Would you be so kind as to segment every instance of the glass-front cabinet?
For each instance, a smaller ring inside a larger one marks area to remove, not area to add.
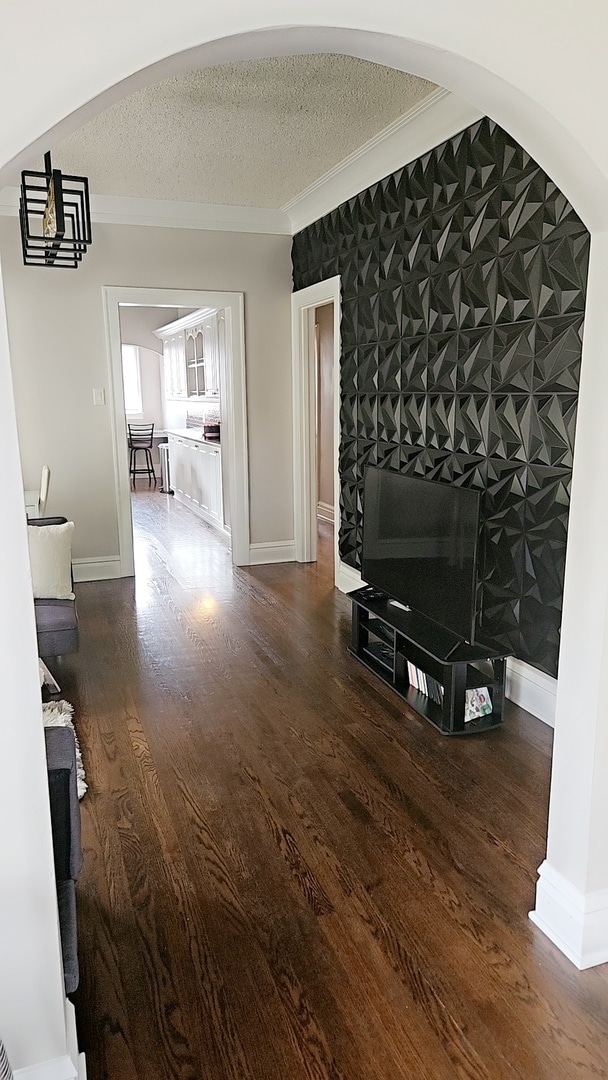
[[[164,380],[166,398],[183,398],[195,400],[219,397],[218,331],[223,329],[224,312],[202,309],[153,331],[163,344]]]
[[[186,329],[185,334],[186,376],[187,394],[188,398],[205,396],[206,390],[206,360],[202,325]]]

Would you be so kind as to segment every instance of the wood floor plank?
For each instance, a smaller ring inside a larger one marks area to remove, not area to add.
[[[81,631],[81,650],[59,664],[63,695],[72,701],[90,787],[82,805],[85,866],[77,888],[82,983],[75,996],[78,1026],[91,1080],[586,1080],[608,1077],[608,968],[578,972],[526,918],[545,844],[551,749],[551,730],[508,703],[504,727],[470,739],[444,739],[349,655],[350,602],[333,588],[332,535],[322,527],[318,563],[233,568],[224,538],[165,495],[142,489],[133,499],[136,579],[77,584]]]

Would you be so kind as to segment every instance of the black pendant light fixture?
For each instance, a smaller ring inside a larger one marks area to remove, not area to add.
[[[24,265],[77,268],[91,241],[91,228],[88,178],[64,174],[51,166],[51,156],[49,152],[44,157],[45,172],[22,171],[19,214]]]

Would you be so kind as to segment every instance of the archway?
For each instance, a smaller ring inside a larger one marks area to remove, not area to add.
[[[604,355],[604,282],[608,277],[608,166],[594,146],[594,118],[600,119],[600,88],[606,78],[592,14],[565,33],[556,18],[553,28],[533,21],[523,1],[506,26],[497,27],[474,0],[465,0],[456,13],[388,3],[373,10],[360,0],[348,6],[349,28],[337,29],[345,14],[340,0],[317,0],[292,6],[289,17],[300,25],[281,29],[284,11],[278,0],[230,0],[218,11],[203,10],[190,0],[121,15],[120,35],[101,0],[94,0],[68,27],[40,18],[41,34],[32,33],[32,8],[17,11],[5,31],[5,57],[0,83],[12,108],[0,138],[0,184],[10,183],[25,160],[130,90],[189,67],[263,55],[339,51],[407,70],[438,82],[487,111],[529,150],[569,198],[593,234],[569,536],[548,852],[539,891],[535,920],[580,967],[608,960],[608,862],[602,836],[608,801],[601,776],[608,762],[608,727],[604,720],[608,657],[606,619],[608,572],[602,544],[608,527],[608,500],[599,497],[592,478],[608,467],[602,436],[608,376]],[[5,690],[5,715],[20,715],[23,723],[3,732],[3,754],[16,765],[0,796],[0,818],[13,823],[12,846],[22,854],[10,897],[18,921],[6,919],[0,935],[8,990],[0,993],[19,1066],[66,1055],[57,937],[38,914],[52,902],[51,836],[39,837],[45,800],[31,797],[31,769],[42,785],[43,755],[35,681],[36,650],[30,598],[18,449],[4,305],[0,310],[0,427],[3,447],[5,519],[15,524],[7,533],[0,587],[5,602],[0,619],[0,640],[14,676]],[[49,64],[48,56],[64,56],[69,48],[70,64]],[[49,988],[31,1000],[32,985]],[[91,57],[90,36],[95,35],[97,48]]]

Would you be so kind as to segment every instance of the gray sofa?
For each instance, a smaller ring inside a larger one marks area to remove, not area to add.
[[[79,971],[77,949],[77,933],[75,883],[82,866],[80,815],[77,787],[77,771],[74,733],[70,727],[53,726],[44,728],[46,750],[55,873],[58,903],[65,987],[66,994],[73,993],[79,984]]]

